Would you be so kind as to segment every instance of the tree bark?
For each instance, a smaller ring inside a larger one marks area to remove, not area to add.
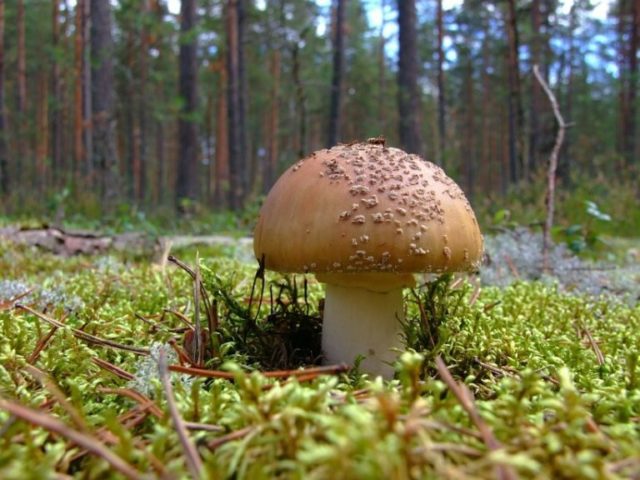
[[[515,183],[521,178],[523,169],[523,151],[524,143],[522,139],[524,122],[521,96],[519,56],[519,37],[517,25],[516,10],[515,0],[508,0],[507,5],[506,25],[508,40],[508,61],[507,70],[509,89],[508,105],[509,115],[508,125],[509,131],[509,165],[510,179],[511,183]]]
[[[530,178],[534,174],[538,163],[539,147],[540,149],[539,141],[540,129],[539,125],[541,88],[538,82],[532,80],[530,92],[529,120],[530,126],[528,160],[527,165]],[[539,65],[541,57],[541,9],[540,0],[533,0],[531,4],[531,26],[532,30],[531,49],[531,65]]]
[[[49,155],[49,126],[48,122],[49,118],[49,90],[47,69],[43,66],[39,74],[38,85],[39,95],[36,116],[36,130],[37,134],[36,141],[36,153],[35,157],[36,163],[36,167],[35,172],[36,176],[34,184],[40,194],[44,193],[45,188],[47,184],[47,176],[46,160]]]
[[[378,133],[385,136],[387,123],[386,101],[387,89],[387,81],[386,77],[387,73],[386,58],[385,50],[386,46],[386,40],[384,32],[386,25],[385,10],[386,12],[386,0],[381,0],[381,19],[378,36],[379,37],[378,42],[378,87],[379,91],[378,98],[378,108],[377,113],[378,119]]]
[[[5,112],[5,81],[4,68],[5,52],[4,35],[5,13],[5,4],[4,0],[0,0],[0,193],[5,195],[9,193],[11,184],[10,183],[8,164],[7,132],[7,128]]]
[[[26,67],[26,53],[25,10],[24,0],[17,0],[17,91],[18,95],[17,102],[17,121],[15,122],[17,138],[17,152],[14,172],[16,183],[21,184],[23,180],[23,172],[28,172],[29,161],[29,157],[27,137],[27,90]]]
[[[83,51],[84,45],[83,36],[84,32],[83,23],[84,2],[89,0],[78,0],[76,4],[75,17],[75,30],[74,75],[75,79],[74,92],[74,157],[73,173],[77,182],[79,182],[80,173],[85,157],[85,149],[83,143],[84,122],[83,113],[83,82],[84,78],[83,71]]]
[[[63,133],[61,107],[62,107],[61,96],[61,74],[60,63],[58,59],[58,51],[60,48],[60,40],[61,36],[60,27],[60,4],[59,0],[53,0],[52,5],[52,44],[54,52],[51,61],[51,89],[53,100],[50,112],[51,117],[50,121],[51,127],[51,175],[52,185],[56,188],[61,184],[60,180],[63,172],[62,155],[62,137]]]
[[[330,94],[330,105],[329,126],[327,147],[330,148],[338,143],[340,137],[341,125],[341,114],[342,92],[344,65],[344,30],[345,8],[346,0],[334,0],[334,7],[333,44],[333,55],[332,78]]]
[[[242,208],[246,198],[249,179],[249,163],[247,159],[245,117],[245,101],[243,92],[246,79],[243,78],[245,73],[243,62],[242,36],[244,29],[244,13],[243,0],[229,0],[227,7],[227,64],[228,96],[227,100],[228,116],[229,174],[230,172],[229,205],[231,209],[238,210]]]
[[[89,188],[95,187],[96,183],[93,154],[93,147],[92,128],[93,130],[92,117],[93,112],[92,105],[92,80],[91,75],[92,71],[91,58],[91,7],[93,0],[84,0],[83,5],[83,46],[82,50],[83,54],[82,68],[83,82],[82,80],[83,91],[82,95],[83,113],[83,141],[86,154],[84,169],[86,184]]]
[[[194,30],[196,26],[196,0],[181,0],[181,37],[179,59],[179,94],[183,102],[179,123],[179,150],[178,167],[176,183],[176,199],[178,210],[184,210],[184,200],[196,200],[198,192],[197,169],[197,127],[195,117],[197,110],[197,42]]]
[[[227,193],[229,186],[229,144],[227,95],[227,70],[225,64],[219,70],[218,94],[217,99],[216,141],[215,146],[215,186],[214,197],[216,206],[221,207],[227,206],[228,197]]]
[[[464,78],[465,114],[464,130],[463,149],[463,158],[465,174],[466,191],[469,197],[472,198],[475,190],[476,166],[476,155],[475,134],[476,130],[475,125],[475,120],[476,116],[475,111],[474,78],[474,67],[472,53],[469,46],[465,51],[464,65],[466,73]],[[469,35],[465,40],[466,45],[472,45],[472,40]]]
[[[256,171],[249,140],[249,131],[247,127],[248,103],[248,80],[246,70],[245,52],[247,15],[246,10],[248,2],[245,0],[236,0],[238,13],[237,17],[238,23],[237,27],[238,37],[238,74],[239,94],[238,101],[240,148],[240,153],[244,161],[245,166],[242,175],[243,189],[242,206],[243,206],[254,182]]]
[[[300,47],[298,41],[292,42],[292,72],[298,116],[298,125],[297,158],[304,158],[307,148],[307,109],[306,105],[307,101],[307,95],[301,77]],[[305,31],[301,36],[300,40],[303,40]]]
[[[399,51],[398,78],[399,134],[401,146],[409,153],[423,154],[423,147],[419,116],[421,95],[418,85],[418,62],[415,0],[398,0]]]
[[[91,38],[92,92],[93,158],[97,172],[97,182],[104,206],[107,211],[111,211],[120,192],[117,180],[118,159],[115,141],[116,121],[114,113],[114,91],[113,68],[112,62],[113,54],[112,19],[111,5],[109,0],[91,0]]]
[[[438,164],[444,167],[444,163],[446,148],[446,127],[445,123],[446,107],[444,72],[444,52],[443,39],[444,35],[443,12],[443,4],[442,0],[437,0],[437,15],[436,17],[438,42],[437,47],[438,57],[437,61],[438,67],[437,81],[438,93],[438,153],[437,160]]]
[[[279,143],[278,139],[280,90],[281,52],[277,48],[273,50],[271,58],[271,71],[272,83],[270,95],[270,104],[268,120],[267,143],[268,145],[266,162],[263,183],[263,193],[267,193],[275,181],[276,177],[278,163],[279,149]]]
[[[620,142],[621,152],[628,164],[637,163],[636,155],[636,125],[637,107],[636,103],[638,84],[638,52],[640,40],[640,0],[620,0],[619,5],[620,62],[620,69],[621,89],[620,98],[621,124],[620,128],[621,138]]]
[[[568,119],[571,119],[573,114],[575,73],[575,68],[577,52],[576,39],[576,29],[578,25],[578,3],[574,3],[571,8],[569,14],[569,24],[567,44],[568,44],[567,55],[561,55],[559,81],[566,84],[566,89],[564,97],[564,110]],[[557,175],[560,180],[567,185],[570,181],[571,175],[571,154],[572,138],[571,131],[567,131],[565,136],[565,140],[562,145],[562,149],[558,158]],[[563,73],[566,68],[566,81],[563,82]],[[589,167],[591,168],[593,164],[590,160]]]
[[[148,87],[147,82],[149,74],[149,64],[148,60],[150,41],[149,33],[144,20],[140,30],[140,47],[138,51],[138,64],[137,99],[138,134],[139,136],[139,158],[138,179],[135,189],[137,194],[136,199],[140,205],[144,202],[147,192],[147,183],[148,149],[147,144],[148,112],[150,108],[148,96]],[[143,18],[147,18],[150,13],[150,7],[149,0],[141,0],[140,13]]]
[[[18,97],[17,108],[20,115],[25,114],[27,109],[27,90],[26,67],[26,46],[25,17],[25,9],[24,0],[18,0],[17,3],[17,63],[18,85]]]

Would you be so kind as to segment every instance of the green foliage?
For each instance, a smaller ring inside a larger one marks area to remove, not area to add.
[[[471,478],[494,478],[497,465],[508,466],[522,478],[633,478],[640,448],[640,375],[638,363],[640,348],[640,305],[626,306],[622,302],[564,294],[545,284],[520,282],[504,289],[484,288],[479,293],[469,284],[443,276],[407,295],[406,339],[410,347],[398,357],[396,379],[386,382],[353,373],[302,380],[265,378],[257,369],[305,363],[310,359],[293,337],[300,334],[303,346],[318,335],[318,308],[322,287],[309,279],[266,275],[262,307],[258,309],[260,279],[251,297],[255,268],[220,257],[201,261],[200,269],[209,294],[217,300],[222,355],[210,363],[233,374],[235,380],[213,379],[183,382],[185,375],[172,374],[174,394],[180,414],[186,421],[218,426],[216,430],[189,430],[210,478]],[[70,405],[62,406],[27,370],[28,359],[49,327],[30,314],[8,307],[0,290],[0,396],[54,415],[71,428],[78,429],[68,412],[75,409],[90,434],[104,440],[106,431],[119,442],[108,447],[139,470],[185,478],[189,476],[180,442],[169,416],[149,416],[133,426],[118,418],[136,408],[133,400],[110,390],[135,385],[98,367],[93,359],[105,360],[146,381],[154,404],[166,413],[165,397],[157,381],[154,364],[133,353],[86,343],[73,335],[71,327],[123,344],[150,348],[180,338],[185,323],[165,310],[179,311],[190,320],[194,319],[192,281],[183,271],[113,258],[79,258],[63,260],[31,249],[0,245],[0,266],[4,279],[34,287],[33,305],[38,292],[58,286],[64,298],[79,297],[83,304],[71,311],[34,364],[58,384]],[[52,435],[0,410],[0,478],[50,478],[57,472],[79,477],[115,478],[104,461],[94,455],[83,455],[61,435]],[[432,359],[439,353],[458,382],[464,382],[475,396],[474,406],[502,447],[492,451],[481,441],[470,418],[437,375]],[[65,315],[64,302],[47,307],[47,315],[59,319]]]
[[[640,194],[636,174],[630,168],[624,178],[587,177],[583,174],[574,176],[570,185],[559,184],[556,191],[555,222],[556,229],[553,233],[558,240],[565,241],[576,253],[586,250],[597,251],[602,238],[606,236],[627,237],[637,236],[640,231],[640,210],[637,205]],[[518,225],[538,226],[543,224],[546,216],[545,199],[545,180],[541,176],[529,185],[522,185],[509,191],[505,199],[499,201],[494,197],[489,197],[474,205],[480,221],[485,227],[512,228]]]

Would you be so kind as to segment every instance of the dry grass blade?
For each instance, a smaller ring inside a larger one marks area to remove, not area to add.
[[[441,378],[457,399],[460,404],[467,413],[480,432],[483,440],[488,449],[492,451],[500,449],[501,445],[497,440],[488,426],[481,417],[475,406],[470,393],[465,385],[458,384],[453,378],[446,365],[440,356],[437,356],[435,361],[438,372]],[[498,478],[506,480],[512,480],[517,478],[514,472],[509,468],[505,466],[499,466],[497,473]]]
[[[57,331],[59,327],[55,326],[52,326],[48,333],[39,339],[34,350],[27,360],[28,363],[33,364],[37,361],[40,355],[49,343]],[[64,323],[65,317],[63,317],[60,321],[60,323]]]
[[[220,432],[225,431],[225,428],[217,425],[200,423],[198,422],[193,422],[185,421],[184,423],[186,428],[190,430],[204,431],[209,432]]]
[[[598,344],[594,339],[590,331],[583,325],[581,329],[584,335],[587,339],[591,348],[594,352],[599,366],[605,365],[605,358]]]
[[[217,438],[210,441],[207,445],[210,449],[214,450],[220,446],[231,441],[237,440],[242,438],[255,431],[257,427],[253,426],[248,426]]]
[[[71,327],[68,327],[75,337],[92,344],[114,348],[148,356],[149,352],[147,348],[136,347],[120,344],[107,339],[103,339]],[[23,310],[33,315],[49,324],[59,328],[65,328],[64,324],[54,319],[23,304],[16,304],[14,308]]]
[[[217,330],[218,326],[213,304],[205,287],[203,282],[200,279],[196,282],[199,287],[200,294],[205,307],[209,323],[209,327],[212,333]],[[196,281],[196,272],[183,262],[173,256],[169,256],[168,261],[175,264],[186,272]]]
[[[469,300],[469,306],[473,306],[479,297],[481,290],[480,284],[478,283],[475,287],[473,292]]]
[[[411,452],[414,454],[423,454],[431,452],[458,453],[471,457],[478,457],[482,456],[482,452],[475,448],[465,445],[450,443],[434,443],[427,446],[418,447]]]
[[[92,362],[101,368],[102,368],[125,380],[132,381],[135,377],[135,376],[121,368],[97,357],[92,357]]]
[[[21,299],[29,295],[33,290],[34,289],[32,289],[27,290],[27,291],[17,295],[7,300],[3,301],[0,302],[0,311],[6,310],[10,310],[14,308],[14,304]]]
[[[350,367],[344,363],[339,365],[333,365],[294,370],[283,370],[260,372],[263,376],[270,378],[277,378],[296,377],[309,380],[323,374],[334,374],[347,372]],[[222,371],[197,368],[178,365],[169,365],[168,370],[201,377],[212,378],[234,379],[236,375],[233,373]]]
[[[149,410],[150,413],[159,418],[163,417],[163,412],[150,398],[134,390],[126,388],[113,388],[101,387],[97,390],[102,393],[120,395],[127,397],[137,402],[142,410]]]
[[[194,478],[201,478],[203,468],[201,459],[194,444],[190,440],[188,433],[183,420],[179,412],[173,396],[173,392],[168,372],[166,357],[165,353],[161,350],[158,360],[159,376],[165,392],[170,415],[184,451],[188,467],[191,473]]]
[[[144,478],[134,467],[108,449],[102,444],[94,438],[88,435],[72,429],[59,420],[48,414],[32,409],[11,401],[0,398],[0,408],[23,420],[65,437],[97,456],[103,459],[114,469],[127,478],[136,480]]]
[[[55,384],[53,380],[46,375],[43,371],[31,365],[28,365],[23,368],[25,370],[39,381],[51,394],[58,404],[66,411],[70,418],[77,428],[84,432],[89,432],[90,430],[84,419],[77,409],[68,401],[65,395],[59,387]]]
[[[202,331],[202,327],[200,319],[200,288],[202,283],[199,262],[199,255],[197,252],[196,257],[196,264],[193,285],[194,307],[194,324],[195,332],[193,345],[194,347],[193,357],[195,360],[196,365],[201,366],[204,364],[204,346],[202,341],[203,337]]]

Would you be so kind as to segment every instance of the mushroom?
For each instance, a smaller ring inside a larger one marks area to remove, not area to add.
[[[414,273],[463,271],[477,268],[482,252],[483,241],[475,216],[463,192],[438,166],[396,148],[387,148],[382,139],[372,139],[367,142],[343,145],[315,152],[290,167],[277,181],[264,201],[254,233],[254,252],[267,269],[283,272],[315,273],[317,280],[326,284],[322,339],[323,354],[327,363],[352,362],[360,355],[366,357],[361,364],[362,371],[390,378],[393,373],[394,350],[400,346],[400,322],[404,317],[402,288],[415,285]]]

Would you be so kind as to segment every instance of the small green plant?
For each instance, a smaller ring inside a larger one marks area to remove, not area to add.
[[[578,254],[597,251],[602,245],[602,233],[603,235],[602,225],[608,223],[612,222],[612,217],[608,214],[600,210],[598,204],[591,200],[584,200],[585,209],[584,210],[587,216],[585,222],[581,224],[573,224],[567,227],[561,227],[557,228],[555,233],[563,240],[572,252]]]

